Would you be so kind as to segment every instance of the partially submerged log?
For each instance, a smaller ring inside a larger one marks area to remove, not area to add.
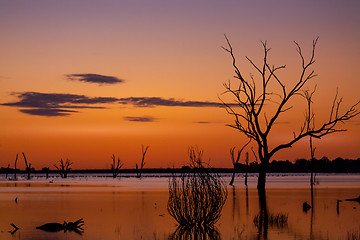
[[[12,235],[20,229],[14,224],[12,222],[10,225],[15,229],[13,231],[9,231]]]
[[[49,232],[53,232],[64,231],[64,232],[69,231],[73,231],[80,234],[83,230],[82,225],[83,227],[84,223],[83,218],[80,219],[74,222],[66,222],[65,220],[63,224],[59,223],[47,223],[43,225],[36,227],[36,229],[38,229]]]
[[[359,197],[350,199],[346,199],[343,201],[354,201],[360,203],[360,195]]]

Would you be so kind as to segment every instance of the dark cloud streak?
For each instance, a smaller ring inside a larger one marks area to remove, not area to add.
[[[72,113],[76,113],[79,111],[69,110],[67,109],[103,109],[103,106],[92,106],[95,104],[99,104],[114,103],[118,101],[118,98],[102,97],[89,97],[84,95],[68,94],[50,93],[28,92],[22,93],[13,93],[18,97],[19,101],[15,102],[6,103],[0,104],[6,106],[21,107],[20,111],[26,114],[42,116],[66,116]]]
[[[50,117],[63,116],[67,116],[71,114],[71,113],[75,113],[78,111],[73,111],[69,110],[52,108],[35,108],[33,109],[20,109],[20,112],[31,115],[42,116]]]
[[[102,104],[108,104],[131,105],[137,107],[216,107],[223,107],[223,103],[202,101],[191,101],[177,100],[173,98],[166,99],[158,97],[130,97],[126,98],[104,97],[91,97],[83,95],[58,93],[20,92],[22,93],[13,93],[18,99],[18,101],[5,103],[0,104],[1,105],[21,108],[21,112],[32,115],[47,116],[66,116],[79,111],[69,110],[72,109],[101,109],[105,108]],[[135,118],[128,118],[127,121],[150,121],[151,118],[147,119]],[[239,106],[236,104],[228,104],[231,106]]]
[[[123,80],[113,76],[109,76],[97,74],[92,74],[88,73],[86,74],[70,74],[66,75],[66,78],[69,80],[74,81],[78,81],[90,83],[105,84],[113,84],[122,83],[125,81]]]
[[[121,98],[119,99],[119,103],[124,104],[130,104],[139,107],[155,107],[159,106],[178,107],[223,107],[223,103],[212,102],[192,101],[188,101],[176,100],[172,98],[168,99],[164,99],[159,97],[131,97],[127,98]]]
[[[136,117],[126,116],[122,118],[127,121],[138,122],[153,122],[157,120],[155,118],[146,116],[142,117]]]

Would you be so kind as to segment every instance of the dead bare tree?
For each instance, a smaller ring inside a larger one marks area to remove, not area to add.
[[[18,153],[17,153],[14,165],[14,180],[17,180],[17,174],[16,176],[17,170],[17,166],[16,168],[18,157]]]
[[[136,162],[136,168],[137,178],[141,178],[142,172],[142,170],[145,164],[145,156],[149,147],[150,146],[146,146],[145,149],[143,145],[142,146],[142,157],[140,165],[139,166]]]
[[[312,99],[314,92],[315,94],[316,86],[313,91],[310,92],[309,88],[303,91],[303,96],[306,98],[307,102],[308,109],[305,116],[305,119],[307,123],[307,131],[312,131],[315,127],[315,115],[313,111],[312,110],[312,106],[313,102]],[[315,182],[315,172],[314,165],[315,157],[314,159],[316,147],[313,147],[313,137],[309,136],[310,157],[310,169],[311,167],[310,183],[312,189]]]
[[[240,165],[239,161],[240,159],[241,154],[245,147],[250,143],[251,139],[249,139],[249,140],[241,149],[237,151],[237,155],[235,158],[235,147],[230,148],[230,154],[232,159],[233,167],[233,172],[231,180],[229,184],[229,185],[233,185],[233,184],[235,177],[236,172],[238,172]]]
[[[309,81],[316,76],[315,72],[311,69],[315,61],[315,48],[317,44],[318,38],[313,41],[311,55],[309,59],[305,60],[300,45],[295,42],[296,48],[301,60],[301,71],[299,76],[292,86],[286,86],[285,81],[280,79],[278,72],[286,67],[285,65],[275,66],[270,64],[268,60],[269,49],[266,42],[262,42],[264,53],[264,57],[261,66],[256,65],[250,58],[245,57],[260,76],[260,81],[256,81],[253,75],[250,75],[250,79],[245,79],[237,64],[233,49],[227,37],[225,35],[228,47],[223,49],[228,52],[232,59],[232,63],[238,83],[236,87],[232,86],[230,81],[224,84],[225,92],[233,97],[238,107],[223,102],[228,114],[234,116],[234,124],[228,125],[241,133],[255,142],[257,146],[257,154],[260,160],[259,168],[258,189],[265,189],[267,167],[271,158],[279,151],[285,149],[292,147],[298,141],[306,137],[320,138],[331,133],[346,131],[338,127],[339,124],[353,118],[359,114],[357,107],[360,101],[351,106],[345,111],[341,113],[340,110],[342,103],[342,99],[336,94],[332,103],[328,120],[323,122],[317,128],[308,128],[309,122],[305,120],[297,133],[293,132],[293,138],[281,144],[274,146],[269,144],[271,130],[283,114],[293,108],[289,103],[295,96],[299,95]],[[280,91],[276,92],[270,87],[270,83],[277,85]]]
[[[248,186],[247,183],[248,174],[249,166],[249,155],[247,151],[246,153],[246,157],[245,161],[246,165],[245,174],[245,181],[244,183],[246,187]]]
[[[7,179],[8,178],[8,174],[10,171],[10,165],[9,163],[6,169],[5,167],[5,178]]]
[[[23,151],[22,154],[23,155],[26,167],[27,177],[28,181],[31,177],[30,174],[32,169],[31,166],[32,164],[29,162],[28,162],[24,153]]]
[[[59,162],[60,163],[58,167],[56,164],[54,166],[59,172],[61,178],[67,178],[67,176],[68,172],[71,170],[70,166],[74,163],[72,162],[68,159],[66,159],[65,163],[62,158],[61,158]]]
[[[117,163],[115,157],[115,156],[113,153],[112,158],[111,170],[113,177],[114,178],[115,178],[119,175],[120,171],[121,167],[122,169],[123,164],[119,157],[117,159]]]

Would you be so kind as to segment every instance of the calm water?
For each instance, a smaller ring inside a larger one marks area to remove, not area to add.
[[[103,175],[74,175],[64,181],[58,178],[45,179],[44,177],[34,177],[30,182],[20,178],[17,182],[7,180],[0,174],[0,239],[60,239],[171,239],[176,237],[180,238],[182,233],[176,232],[176,223],[167,212],[166,207],[168,196],[168,178],[157,175],[147,175],[141,180],[131,177],[125,177],[114,180]],[[337,199],[357,198],[360,194],[360,175],[346,175],[330,174],[318,175],[318,183],[315,187],[311,202],[311,191],[308,185],[309,178],[308,174],[273,174],[268,177],[266,195],[266,201],[260,204],[258,193],[256,189],[256,176],[250,176],[249,181],[249,189],[244,188],[242,174],[236,178],[235,187],[228,187],[228,198],[223,210],[221,218],[216,225],[216,230],[222,239],[348,239],[349,233],[360,233],[360,203],[344,201],[340,203],[337,210]],[[72,232],[63,232],[49,233],[34,228],[49,222],[75,221],[80,218],[85,218],[84,231],[82,235]],[[288,216],[288,222],[282,226],[278,225],[258,226],[254,223],[254,217],[265,210],[268,215],[284,214]],[[307,200],[314,207],[307,212],[303,212],[301,204]],[[21,228],[13,234],[9,233],[12,229],[11,222]],[[229,182],[230,175],[224,175],[225,182]],[[17,196],[18,202],[13,201]]]

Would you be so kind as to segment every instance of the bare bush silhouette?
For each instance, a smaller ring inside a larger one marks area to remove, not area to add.
[[[72,162],[68,159],[66,159],[65,163],[62,158],[61,158],[59,162],[59,166],[58,166],[55,164],[54,166],[59,172],[61,178],[67,178],[67,175],[70,170],[71,170],[70,166],[74,163]]]
[[[145,158],[147,151],[149,147],[150,146],[146,146],[145,149],[143,145],[142,146],[142,158],[140,164],[141,165],[136,164],[136,168],[137,178],[141,178],[143,168],[145,164]]]
[[[118,157],[116,162],[115,156],[113,153],[112,158],[111,170],[113,177],[114,178],[115,178],[120,174],[120,170],[124,164],[122,162],[119,157]]]
[[[315,39],[312,44],[312,51],[309,59],[305,60],[302,50],[299,44],[295,42],[296,48],[301,60],[301,72],[292,86],[288,86],[283,79],[280,79],[279,71],[285,69],[286,65],[275,66],[270,64],[268,60],[269,49],[266,42],[262,42],[264,53],[263,61],[261,65],[256,65],[250,58],[246,57],[251,65],[259,75],[260,80],[256,80],[254,76],[250,74],[250,79],[245,79],[242,71],[238,68],[233,49],[227,37],[225,35],[228,47],[223,49],[228,52],[232,59],[232,63],[235,73],[235,77],[238,81],[236,86],[231,85],[230,81],[224,84],[225,92],[233,97],[238,106],[238,108],[223,102],[228,114],[234,116],[234,124],[227,125],[236,129],[246,137],[254,141],[257,146],[257,154],[260,161],[259,168],[258,189],[264,189],[266,181],[266,173],[269,162],[274,155],[278,151],[292,147],[298,141],[306,137],[320,138],[326,135],[346,130],[339,128],[339,124],[353,118],[359,114],[357,107],[360,101],[351,106],[345,111],[341,111],[342,102],[342,98],[336,94],[331,105],[328,120],[318,125],[309,127],[310,122],[305,119],[298,133],[292,132],[293,138],[290,140],[278,145],[273,146],[270,136],[272,132],[274,125],[279,122],[279,117],[294,107],[290,105],[290,100],[299,95],[304,97],[303,92],[306,87],[308,82],[316,76],[315,71],[311,69],[315,61],[315,49],[318,39]]]
[[[215,174],[210,174],[204,166],[202,160],[202,152],[190,146],[189,151],[190,165],[193,169],[193,173],[183,173],[180,177],[172,176],[169,181],[169,198],[167,206],[167,209],[170,215],[184,228],[211,228],[219,219],[221,215],[221,212],[227,198],[227,192],[226,185],[219,175]]]

